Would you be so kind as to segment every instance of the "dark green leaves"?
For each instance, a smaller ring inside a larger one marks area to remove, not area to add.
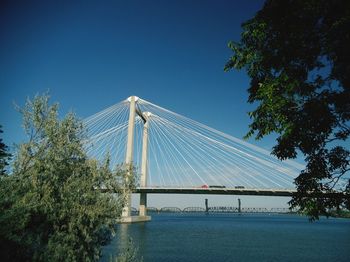
[[[268,0],[255,17],[244,23],[240,42],[228,44],[234,53],[225,66],[225,71],[245,68],[251,79],[248,102],[257,104],[256,109],[248,114],[252,120],[247,137],[255,136],[258,140],[271,133],[280,134],[272,153],[281,159],[295,158],[298,152],[303,153],[307,163],[307,167],[296,180],[298,193],[291,202],[292,206],[299,206],[302,211],[306,211],[312,218],[316,218],[321,214],[328,214],[329,209],[347,206],[349,182],[343,179],[349,175],[349,150],[346,146],[350,133],[350,50],[350,2],[343,0],[330,1],[298,0],[283,1]],[[332,193],[335,189],[345,193],[339,198],[306,198],[305,193],[322,191]]]
[[[5,169],[7,165],[11,155],[8,152],[8,148],[3,142],[1,137],[0,140],[0,180],[2,175],[3,177],[6,173],[6,171]],[[0,127],[0,134],[3,133],[1,124]]]

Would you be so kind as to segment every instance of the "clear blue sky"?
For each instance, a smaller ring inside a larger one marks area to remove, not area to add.
[[[60,111],[62,115],[72,110],[82,119],[132,95],[136,95],[142,98],[237,137],[241,138],[248,130],[249,118],[247,114],[253,107],[247,103],[249,79],[244,71],[224,73],[223,68],[231,53],[227,45],[230,40],[239,41],[241,31],[241,23],[252,17],[263,6],[263,1],[170,1],[162,1],[3,1],[0,5],[0,81],[1,92],[0,101],[1,106],[0,123],[3,127],[5,144],[17,143],[24,140],[20,116],[14,109],[13,102],[22,105],[27,97],[50,90],[52,101],[60,102]],[[273,137],[259,142],[249,141],[268,150],[273,146]]]
[[[13,103],[23,104],[26,97],[49,90],[53,101],[59,101],[62,114],[73,109],[82,119],[131,95],[135,95],[241,138],[248,129],[249,118],[246,114],[252,107],[246,103],[249,80],[245,71],[224,73],[223,68],[231,53],[226,44],[231,40],[239,40],[242,22],[253,16],[262,6],[262,1],[172,1],[9,1],[1,4],[0,17],[0,58],[1,113],[0,120],[5,132],[4,137],[7,143],[17,142],[21,137],[19,114],[14,110]]]

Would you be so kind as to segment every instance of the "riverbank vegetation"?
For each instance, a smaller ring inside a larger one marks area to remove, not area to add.
[[[18,109],[23,117],[23,125],[28,141],[19,145],[13,155],[13,159],[8,172],[5,167],[8,161],[9,154],[5,145],[1,142],[0,213],[0,256],[2,261],[97,261],[100,255],[101,246],[109,241],[107,236],[114,233],[114,227],[116,220],[120,216],[125,200],[122,188],[132,188],[134,184],[134,179],[128,179],[127,185],[124,178],[131,169],[121,166],[112,171],[109,164],[109,157],[101,164],[87,156],[83,145],[84,133],[82,124],[73,113],[69,113],[61,121],[58,116],[58,104],[49,105],[49,96],[43,95],[27,101],[24,107]],[[103,193],[98,189],[103,187],[119,194],[109,192]]]
[[[332,210],[334,211],[330,211],[330,216],[333,217],[346,218],[350,218],[350,211],[348,210]]]

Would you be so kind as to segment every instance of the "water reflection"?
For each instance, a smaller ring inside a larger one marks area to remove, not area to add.
[[[147,236],[146,238],[147,230],[147,222],[145,223],[140,223],[139,226],[139,230],[138,228],[139,235],[137,240],[139,241],[137,243],[135,238],[134,244],[138,246],[136,246],[139,250],[140,255],[141,254],[144,254],[146,250],[144,249],[146,248],[145,246],[147,242]]]
[[[102,256],[100,260],[102,262],[113,261],[112,258],[116,257],[127,250],[127,249],[132,250],[136,249],[141,258],[146,251],[147,239],[147,232],[150,229],[147,227],[147,223],[138,223],[136,224],[120,224],[116,225],[116,236],[108,246],[103,247]]]
[[[127,248],[129,243],[129,239],[131,238],[130,231],[130,225],[128,224],[120,224],[116,225],[116,234],[109,245],[103,247],[102,250],[102,255],[99,261],[102,262],[106,262],[115,261],[115,258],[119,255]]]
[[[129,224],[120,224],[118,227],[117,232],[118,240],[116,244],[117,244],[117,248],[118,252],[122,252],[123,250],[127,249],[130,237],[129,234]]]

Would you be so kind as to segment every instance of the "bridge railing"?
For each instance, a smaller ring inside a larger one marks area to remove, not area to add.
[[[202,207],[187,207],[183,209],[181,209],[177,207],[164,207],[160,208],[152,207],[147,207],[147,212],[150,213],[205,213],[206,209]],[[297,212],[297,210],[291,210],[288,208],[273,208],[253,207],[244,207],[246,208],[241,208],[241,213],[282,213]],[[209,213],[239,213],[239,209],[238,207],[228,206],[216,206],[212,207],[209,207],[208,210]],[[138,214],[138,210],[132,206],[131,211],[133,215]]]

